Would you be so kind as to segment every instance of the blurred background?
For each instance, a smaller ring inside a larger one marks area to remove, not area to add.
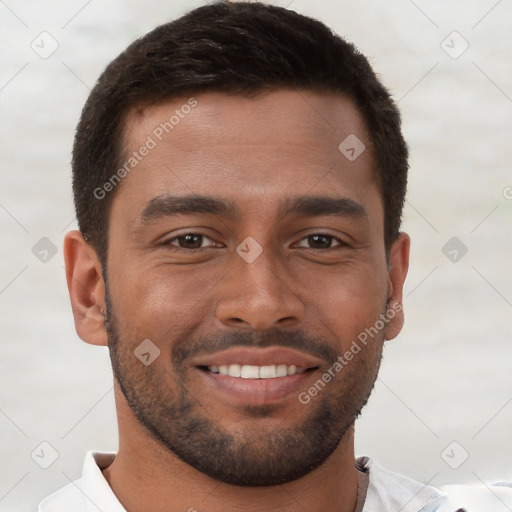
[[[446,483],[512,481],[512,83],[512,1],[360,0],[279,0],[272,2],[322,20],[365,53],[401,107],[404,133],[411,150],[410,183],[403,227],[412,237],[411,265],[405,289],[406,326],[400,336],[387,344],[380,379],[357,427],[357,455],[369,455],[380,464],[436,487]],[[103,68],[133,40],[155,27],[205,3],[200,0],[149,1],[121,0],[0,0],[0,379],[0,512],[31,512],[43,497],[80,476],[86,450],[117,451],[117,429],[108,349],[86,345],[75,334],[63,268],[62,243],[65,232],[76,228],[71,191],[70,154],[74,129],[87,95]]]

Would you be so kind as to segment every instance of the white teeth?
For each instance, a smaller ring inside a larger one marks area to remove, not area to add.
[[[240,377],[241,375],[241,366],[238,364],[233,364],[228,366],[228,375],[232,377]]]
[[[230,364],[232,365],[208,366],[208,370],[213,373],[217,373],[222,375],[248,379],[264,379],[289,376],[306,372],[305,368],[298,368],[294,365],[276,365],[260,366],[250,365]]]
[[[276,376],[276,366],[272,365],[273,366],[261,366],[259,369],[259,377],[263,379],[266,378],[275,378]]]
[[[287,376],[288,372],[288,370],[286,365],[278,365],[276,371],[276,376],[278,377],[282,377]]]
[[[248,379],[246,378],[256,379],[260,378],[259,373],[259,367],[257,366],[247,365],[243,365],[241,369],[241,373],[240,377]]]

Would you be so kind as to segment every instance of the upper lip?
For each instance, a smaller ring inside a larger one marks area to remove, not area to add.
[[[306,369],[318,367],[322,364],[321,360],[317,358],[292,349],[281,347],[270,347],[261,349],[239,348],[228,349],[208,356],[198,356],[193,362],[194,366],[217,366],[234,364],[259,366],[284,365],[290,366],[294,365],[299,368],[304,368]]]

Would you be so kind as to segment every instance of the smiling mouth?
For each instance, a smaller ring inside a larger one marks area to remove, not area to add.
[[[311,371],[315,371],[317,367],[306,368],[293,365],[280,364],[260,366],[243,364],[231,364],[225,365],[197,366],[204,371],[224,376],[246,379],[276,379],[305,373]]]

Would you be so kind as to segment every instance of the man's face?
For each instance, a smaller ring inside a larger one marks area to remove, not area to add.
[[[148,142],[148,135],[156,143],[117,187],[111,210],[107,270],[108,280],[107,323],[114,373],[137,419],[163,446],[192,466],[218,480],[241,485],[271,485],[291,481],[313,470],[331,455],[365,403],[376,379],[386,329],[394,323],[390,319],[347,364],[323,387],[317,383],[366,328],[374,326],[388,308],[389,280],[384,248],[382,199],[375,181],[367,131],[354,105],[342,96],[280,90],[251,99],[212,93],[198,95],[196,107],[182,109],[188,98],[131,113],[126,136],[127,159]],[[231,205],[231,210],[177,211],[176,206],[186,204],[170,197],[204,196]],[[337,146],[352,133],[368,148],[357,159],[350,159]],[[158,129],[179,109],[182,115],[169,133]],[[147,340],[141,360],[134,354],[143,340]],[[317,393],[308,392],[316,382]]]

